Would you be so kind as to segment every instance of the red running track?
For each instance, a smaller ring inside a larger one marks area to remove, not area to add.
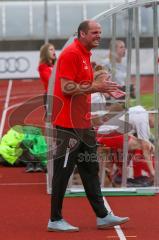
[[[4,104],[6,104],[7,98],[8,96],[7,108],[7,112],[5,118],[5,123],[3,129],[3,134],[11,127],[14,125],[19,124],[28,124],[33,125],[39,127],[43,127],[44,125],[44,118],[43,97],[42,97],[44,90],[43,92],[43,87],[39,80],[18,80],[8,81],[6,80],[2,81],[1,79],[0,84],[1,93],[0,102],[0,119],[2,119],[2,113],[4,109]],[[8,93],[9,85],[10,83],[10,94]],[[30,105],[27,103],[30,102]]]
[[[147,76],[141,76],[140,79],[140,94],[142,94],[153,93],[154,89],[154,81],[153,76],[149,76],[151,75]],[[133,84],[136,86],[135,77],[133,77],[132,80]]]
[[[73,198],[65,198],[64,203],[64,209],[63,213],[65,218],[71,223],[80,227],[80,233],[61,233],[47,232],[47,224],[49,216],[50,206],[50,196],[46,193],[45,174],[43,173],[25,173],[25,169],[22,167],[15,168],[15,167],[0,167],[0,211],[1,215],[0,222],[0,239],[9,240],[55,240],[93,240],[91,239],[100,240],[115,240],[119,238],[114,228],[107,230],[96,230],[96,220],[93,212],[86,198],[85,197]],[[159,219],[159,196],[140,197],[106,197],[114,213],[123,216],[130,216],[130,221],[121,227],[126,239],[131,240],[155,240],[159,239],[159,229],[158,225]]]

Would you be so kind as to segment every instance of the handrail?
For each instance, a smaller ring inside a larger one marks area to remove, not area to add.
[[[155,2],[159,2],[159,0],[141,0],[139,1],[138,1],[126,3],[121,4],[111,9],[104,11],[103,12],[99,14],[92,18],[95,20],[101,21],[103,19],[107,17],[113,16],[112,15],[120,12],[124,10],[126,10],[132,8],[138,7],[143,5],[147,5]]]
[[[70,1],[72,0],[68,1],[64,1],[60,0],[60,1],[55,0],[57,1],[52,0],[51,2],[51,0],[47,0],[48,3],[51,3],[56,5],[57,4],[91,4],[104,3],[108,4],[106,3],[110,4],[108,3],[118,3],[119,5],[119,2],[123,2],[123,3],[126,1],[122,0],[98,0],[94,1],[90,0],[83,0],[79,1],[81,0],[72,1],[74,0]],[[28,1],[27,0],[21,1],[22,0],[17,1],[19,0],[15,1],[5,0],[5,3],[10,4],[10,3],[15,4],[20,4],[27,3],[28,5]],[[32,3],[42,3],[45,1],[43,0],[32,0]]]

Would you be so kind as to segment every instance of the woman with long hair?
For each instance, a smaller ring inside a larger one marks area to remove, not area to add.
[[[111,71],[115,73],[114,78],[113,80],[121,86],[121,90],[125,91],[126,89],[126,85],[127,71],[127,67],[123,60],[126,54],[126,47],[124,41],[120,40],[121,39],[116,39],[115,42],[115,53],[113,50],[113,44],[112,40],[110,43],[109,50],[109,58],[105,59],[105,60],[102,65],[103,65],[109,69]],[[131,82],[130,87],[130,97],[135,98],[135,92],[133,84]],[[115,69],[113,69],[113,58],[115,62]],[[126,97],[121,97],[124,98]]]
[[[41,82],[43,83],[44,89],[45,90],[44,95],[44,103],[46,109],[47,92],[48,88],[49,77],[50,78],[52,70],[54,66],[56,60],[56,56],[55,49],[54,45],[50,43],[45,43],[47,44],[42,45],[40,49],[40,59],[38,69],[39,74]]]

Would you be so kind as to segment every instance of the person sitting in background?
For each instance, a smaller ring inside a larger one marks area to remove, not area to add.
[[[6,132],[0,140],[0,162],[7,166],[26,166],[26,172],[41,172],[46,171],[47,157],[47,144],[45,139],[42,133],[42,129],[40,128],[29,125],[15,125]]]
[[[149,139],[151,138],[151,135],[150,128],[154,128],[154,113],[148,113],[144,107],[139,105],[138,106],[130,107],[129,110],[129,122],[132,126],[133,130],[132,129],[132,133],[136,135],[140,142],[142,153],[143,151],[143,155],[146,162],[149,170],[149,174],[151,178],[154,178],[155,172],[153,164],[151,157],[152,154],[154,154],[154,146]]]
[[[149,180],[151,182],[153,182],[154,177],[155,173],[153,164],[152,157],[154,153],[154,147],[153,143],[149,140],[151,136],[150,129],[154,127],[154,115],[153,113],[149,113],[141,106],[137,106],[133,107],[129,107],[129,124],[131,125],[132,129],[129,133],[128,142],[128,149],[131,150],[135,150],[135,148],[138,152],[138,149],[142,150],[143,158],[144,158],[142,162],[143,163],[138,164],[139,169],[140,167],[140,173],[142,168],[144,169],[146,164]],[[117,149],[123,149],[124,139],[124,135],[119,132],[118,131],[118,127],[113,129],[109,127],[109,125],[103,122],[103,124],[99,129],[97,139],[100,144],[104,144],[109,147]],[[111,113],[117,114],[119,112],[123,113],[123,114],[118,120],[121,125],[122,120],[124,121],[124,113],[123,111],[124,109],[121,104],[117,103],[110,106],[109,110],[109,114],[108,113],[104,116],[103,116],[102,120],[108,121],[113,115],[109,115]],[[136,165],[136,170],[137,168],[137,163],[135,163]],[[96,124],[97,122],[97,116],[96,118]],[[112,120],[112,124],[113,126],[113,122]]]
[[[56,60],[56,56],[55,49],[54,45],[50,43],[45,43],[47,44],[42,45],[40,49],[40,59],[38,69],[39,74],[41,82],[43,83],[45,92],[44,95],[44,101],[45,111],[46,109],[47,94],[48,86],[49,78],[50,78],[52,70],[54,66]]]
[[[122,89],[125,93],[126,87],[126,82],[127,72],[126,65],[123,61],[124,56],[125,58],[126,50],[125,43],[121,40],[115,40],[115,56],[113,56],[113,43],[112,41],[110,42],[109,53],[109,58],[103,60],[102,65],[107,68],[112,72],[115,71],[115,73],[113,81],[114,81],[121,86],[122,86],[121,91]],[[131,98],[135,98],[134,87],[132,83],[130,86],[130,96]],[[113,69],[113,57],[115,58],[115,69]],[[123,96],[122,98],[124,98]]]
[[[125,129],[123,120],[125,120],[124,114],[124,109],[123,105],[118,103],[112,104],[108,109],[106,103],[106,98],[104,93],[92,93],[91,98],[92,105],[91,107],[92,123],[95,127],[98,133],[102,133],[101,136],[98,136],[98,142],[104,144],[109,147],[113,148],[118,149],[118,148],[123,149],[124,139],[124,135],[123,137],[124,132],[119,131],[119,127],[122,131]],[[129,130],[128,149],[130,150],[141,149],[146,163],[149,171],[150,180],[154,178],[154,168],[151,156],[154,152],[154,146],[149,140],[151,135],[149,129],[154,127],[154,114],[150,114],[141,106],[137,106],[129,108],[129,126],[132,126]],[[100,75],[102,70],[105,68],[99,65],[95,67],[94,74],[95,77]],[[117,117],[119,112],[120,118],[113,119],[116,114]],[[136,133],[136,136],[133,135]]]

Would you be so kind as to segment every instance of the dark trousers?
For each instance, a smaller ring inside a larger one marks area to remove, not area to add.
[[[62,219],[62,209],[63,201],[66,189],[68,184],[69,178],[72,173],[74,168],[76,164],[88,199],[97,217],[105,217],[108,213],[106,208],[104,204],[103,197],[101,191],[98,173],[99,169],[99,165],[97,159],[97,148],[94,131],[91,129],[69,129],[65,128],[57,127],[57,148],[56,155],[54,159],[54,171],[52,183],[51,209],[51,220],[54,221]]]

